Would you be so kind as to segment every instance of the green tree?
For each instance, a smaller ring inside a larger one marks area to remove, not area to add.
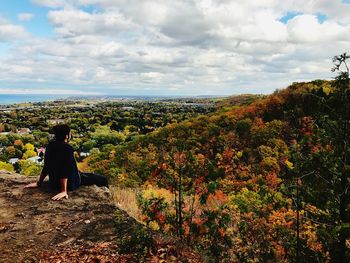
[[[10,145],[10,141],[6,135],[0,135],[0,146],[8,146]]]
[[[91,150],[96,146],[96,142],[92,140],[88,140],[82,144],[82,150],[85,151],[89,152]]]
[[[98,126],[94,132],[92,133],[91,134],[91,138],[96,142],[97,146],[101,146],[107,144],[111,144],[115,145],[120,143],[124,141],[125,139],[125,135],[121,133],[116,131],[112,131],[109,126]]]
[[[332,109],[329,118],[326,122],[325,130],[329,132],[332,136],[331,141],[334,146],[334,151],[337,161],[337,169],[336,174],[338,183],[335,192],[339,198],[339,216],[340,222],[338,236],[339,240],[333,255],[333,259],[338,262],[349,262],[350,258],[349,250],[346,256],[346,241],[350,234],[350,199],[348,191],[350,184],[350,149],[349,140],[350,133],[349,129],[350,123],[350,89],[349,68],[347,64],[347,60],[350,56],[345,53],[339,56],[335,56],[333,60],[335,64],[333,71],[339,72],[334,85],[335,91],[331,96]],[[333,124],[340,129],[336,132],[334,132]]]

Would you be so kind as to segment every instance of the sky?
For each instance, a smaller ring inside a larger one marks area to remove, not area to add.
[[[306,81],[317,79],[331,79],[336,74],[331,72],[333,56],[350,51],[350,0],[162,0],[1,0],[0,9],[0,94],[37,94],[110,95],[169,95],[173,96],[228,95],[247,93],[267,94],[286,87],[293,82]]]

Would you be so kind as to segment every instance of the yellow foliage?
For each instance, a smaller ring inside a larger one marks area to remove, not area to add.
[[[33,157],[35,157],[37,155],[35,151],[33,150],[27,150],[23,155],[23,159],[27,159]]]
[[[149,224],[148,224],[151,229],[155,231],[158,231],[160,228],[157,222],[155,221],[150,221]]]
[[[159,198],[163,198],[170,203],[173,198],[173,196],[171,192],[165,189],[161,188],[157,188],[153,186],[149,185],[146,188],[143,193],[143,198],[146,199]]]
[[[323,92],[327,95],[328,95],[332,92],[332,88],[330,84],[327,82],[323,84],[322,87]]]
[[[286,160],[285,163],[287,167],[291,170],[294,169],[294,164],[288,160]]]
[[[215,159],[218,161],[222,161],[222,159],[223,159],[221,154],[217,153]]]
[[[27,151],[34,151],[35,149],[34,145],[30,143],[26,143],[24,146],[24,150]]]
[[[0,161],[0,170],[4,170],[10,172],[14,172],[14,168],[13,165],[2,161]]]

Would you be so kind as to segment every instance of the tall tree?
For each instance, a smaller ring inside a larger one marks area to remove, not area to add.
[[[313,205],[319,209],[316,213],[308,212],[319,225],[319,234],[329,248],[332,262],[349,262],[350,256],[346,243],[350,236],[350,200],[349,196],[350,178],[350,149],[349,145],[350,97],[350,88],[349,69],[347,61],[350,57],[345,53],[334,57],[333,61],[335,66],[332,71],[338,73],[333,83],[331,92],[326,92],[321,89],[315,91],[310,95],[317,97],[318,105],[314,105],[317,109],[315,116],[304,117],[301,121],[301,138],[292,151],[292,158],[296,166],[294,172],[298,174],[298,178],[297,187],[300,187],[300,197],[303,201],[297,203],[298,210],[303,203],[303,210],[309,204]]]
[[[331,120],[340,128],[338,133],[334,135],[333,141],[335,148],[335,152],[339,159],[339,177],[340,185],[338,194],[339,196],[339,217],[340,221],[339,236],[339,243],[335,252],[334,253],[334,259],[338,262],[348,262],[349,258],[346,259],[346,241],[349,236],[350,222],[349,207],[350,203],[349,192],[348,194],[350,183],[350,151],[349,147],[350,103],[350,89],[349,68],[347,62],[350,56],[345,53],[334,57],[333,61],[335,64],[333,71],[339,72],[335,82],[334,103],[333,105],[334,109],[331,113]]]

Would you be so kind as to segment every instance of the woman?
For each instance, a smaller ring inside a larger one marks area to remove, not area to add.
[[[26,185],[25,188],[33,188],[40,187],[46,176],[49,175],[49,184],[51,189],[60,192],[51,199],[54,200],[59,200],[63,198],[68,198],[67,191],[76,190],[81,185],[91,185],[104,186],[108,187],[108,181],[106,177],[100,175],[89,173],[79,173],[74,155],[74,150],[72,146],[68,144],[68,143],[71,138],[71,132],[69,126],[65,124],[61,125],[57,125],[53,127],[53,131],[56,137],[47,145],[44,160],[44,165],[38,182]]]

